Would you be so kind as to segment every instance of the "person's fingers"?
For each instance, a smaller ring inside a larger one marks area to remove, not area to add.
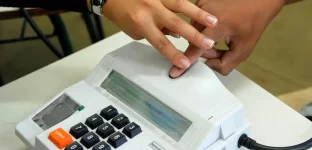
[[[205,64],[212,68],[214,70],[218,72],[223,75],[227,75],[238,65],[242,62],[246,60],[250,54],[249,52],[244,50],[244,46],[242,45],[233,45],[235,44],[231,45],[230,50],[225,52],[220,59],[211,59],[206,61]]]
[[[207,26],[212,27],[216,26],[218,21],[216,17],[199,8],[195,5],[187,0],[162,0],[162,2],[164,5],[166,7],[171,10],[184,14],[190,18],[194,20],[203,25]]]
[[[185,54],[187,56],[192,56],[190,57],[189,57],[191,64],[195,62],[196,61],[198,57],[202,57],[206,59],[216,59],[220,57],[224,52],[220,50],[215,49],[203,50],[202,49],[203,53],[201,56],[197,56],[201,54],[200,53],[196,51],[202,51],[197,48],[191,45],[190,45],[187,50]],[[186,70],[187,69],[176,68],[178,67],[173,67],[170,71],[169,73],[170,77],[175,78],[176,78],[182,75]]]
[[[190,45],[185,52],[184,55],[190,60],[191,64],[195,62],[198,58],[202,56],[206,50],[206,49],[197,48],[195,45],[190,44]],[[206,35],[213,37],[213,38],[218,40],[222,39],[223,36],[224,38],[225,32],[223,32],[223,29],[217,26],[217,27],[214,28],[214,30],[210,30],[207,28],[201,33],[204,33]],[[175,78],[176,78],[182,75],[186,70],[187,69],[176,68],[178,67],[172,67],[169,73],[170,77]],[[209,49],[211,49],[210,47]]]
[[[205,26],[201,24],[196,22],[197,21],[191,20],[191,25],[200,32],[202,32],[206,27]],[[192,44],[189,40],[188,42],[191,46],[193,43]],[[215,42],[215,46],[217,43],[218,42]]]
[[[180,35],[171,31],[166,28],[164,28],[161,30],[163,34],[168,35],[169,35],[176,38],[180,38]]]
[[[173,36],[172,37],[178,38],[182,37],[178,34],[173,32],[170,32],[169,35]]]
[[[190,62],[188,58],[181,53],[181,52],[177,50],[174,46],[167,38],[155,25],[151,23],[145,30],[144,36],[151,44],[152,45],[172,63],[177,67],[182,68],[187,68],[190,66]]]
[[[213,47],[214,43],[214,41],[207,37],[202,34],[188,23],[178,16],[167,9],[165,8],[164,7],[162,15],[161,13],[159,17],[159,19],[163,22],[165,27],[170,30],[178,34],[183,37],[187,40],[196,45],[197,47],[202,48],[209,49]]]
[[[194,25],[197,24],[197,22],[192,19],[191,18],[190,23],[192,26],[196,26]]]
[[[229,33],[226,28],[221,25],[218,25],[220,26],[216,26],[215,28],[205,28],[201,33],[209,37],[215,41],[217,42],[218,41],[225,39],[226,36],[230,34]]]
[[[189,60],[191,64],[193,63],[204,53],[205,49],[201,49],[193,45],[189,45],[189,47],[187,49],[184,54]],[[169,73],[170,77],[172,78],[176,78],[180,76],[185,72],[187,68],[180,68],[173,66],[175,67],[172,67]]]
[[[169,35],[171,31],[166,28],[164,28],[161,30],[163,34],[168,35]]]
[[[193,20],[191,20],[191,25],[200,32],[202,32],[206,27],[203,25]]]
[[[225,52],[222,50],[218,50],[220,49],[211,48],[213,49],[205,50],[201,57],[207,59],[213,59],[218,58]]]
[[[213,59],[209,59],[205,61],[205,64],[214,70],[218,72],[219,72],[219,71],[221,67],[221,58],[217,58]]]
[[[230,37],[226,37],[225,40],[226,45],[229,47],[230,47],[231,42],[231,38]]]
[[[125,32],[123,32],[129,36],[134,40],[139,40],[143,39],[143,37],[134,33]]]
[[[196,0],[194,4],[197,6],[199,6],[199,0]]]

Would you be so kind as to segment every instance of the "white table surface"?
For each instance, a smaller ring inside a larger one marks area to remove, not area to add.
[[[16,7],[0,7],[0,13],[3,12],[12,12],[17,11],[20,9]],[[28,8],[26,9],[30,9],[32,8]]]
[[[1,7],[0,5],[0,13],[3,12],[10,12],[19,11],[20,8],[16,7]],[[34,8],[26,8],[27,10],[32,9]]]
[[[105,54],[133,41],[123,33],[119,33],[80,51],[70,56],[45,67],[15,81],[0,88],[0,150],[14,150],[27,149],[23,143],[14,135],[14,130],[17,123],[27,117],[52,97],[65,88],[85,78],[88,74],[102,58]],[[225,77],[219,76],[222,81],[227,88],[244,104],[247,118],[251,121],[252,125],[251,132],[252,137],[260,143],[275,146],[286,146],[300,143],[312,137],[312,123],[306,119],[276,98],[248,79],[237,71],[233,71],[230,75]],[[178,49],[185,50],[188,44],[184,39],[177,39],[169,38],[175,44]],[[145,40],[141,42],[148,44]]]
[[[0,7],[0,12],[5,12],[14,11],[18,10],[18,8],[8,7]]]

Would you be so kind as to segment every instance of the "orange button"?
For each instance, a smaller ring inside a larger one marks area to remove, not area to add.
[[[72,143],[73,141],[72,137],[65,131],[61,128],[59,128],[55,130],[50,133],[48,138],[59,148],[61,149]]]

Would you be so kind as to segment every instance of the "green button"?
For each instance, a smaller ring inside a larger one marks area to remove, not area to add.
[[[85,107],[86,106],[81,105],[78,109],[78,111],[82,111]]]

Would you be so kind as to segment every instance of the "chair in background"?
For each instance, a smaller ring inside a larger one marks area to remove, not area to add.
[[[66,27],[62,19],[60,14],[67,11],[48,11],[41,9],[33,8],[29,9],[19,8],[8,8],[0,7],[0,20],[3,20],[17,18],[24,18],[24,20],[21,31],[20,37],[17,38],[1,40],[0,43],[1,44],[30,40],[41,39],[45,44],[58,58],[62,58],[72,54],[74,50],[70,40],[69,35],[66,29]],[[85,23],[90,37],[91,37],[92,43],[95,43],[105,38],[104,32],[102,28],[99,16],[92,14],[82,14],[83,19]],[[37,25],[31,16],[41,16],[43,15],[48,15],[49,18],[54,27],[54,31],[50,34],[45,35]],[[24,35],[27,22],[31,27],[36,32],[37,36],[25,37]],[[56,36],[61,46],[61,50],[57,50],[54,45],[50,42],[49,38],[53,37]],[[0,86],[4,84],[3,79],[0,72]]]
[[[93,14],[91,14],[83,13],[82,16],[87,27],[89,34],[89,35],[91,38],[92,43],[95,43],[105,38],[105,34],[102,27],[100,19],[100,16]]]
[[[60,13],[64,13],[64,11],[46,11],[42,9],[35,9],[15,8],[11,8],[11,9],[4,11],[0,12],[2,14],[0,18],[1,20],[19,18],[24,18],[24,20],[21,31],[20,37],[17,38],[1,40],[0,44],[11,43],[15,42],[33,40],[37,39],[41,39],[45,44],[58,58],[62,58],[71,54],[74,52],[73,48],[71,43],[64,23],[60,15]],[[46,35],[44,34],[32,18],[32,16],[39,16],[41,15],[48,15],[53,25],[54,29],[53,33]],[[58,39],[62,49],[63,54],[60,53],[50,41],[49,38],[53,37],[57,36]],[[38,35],[36,36],[25,37],[24,35],[27,22],[31,27],[36,33]]]

